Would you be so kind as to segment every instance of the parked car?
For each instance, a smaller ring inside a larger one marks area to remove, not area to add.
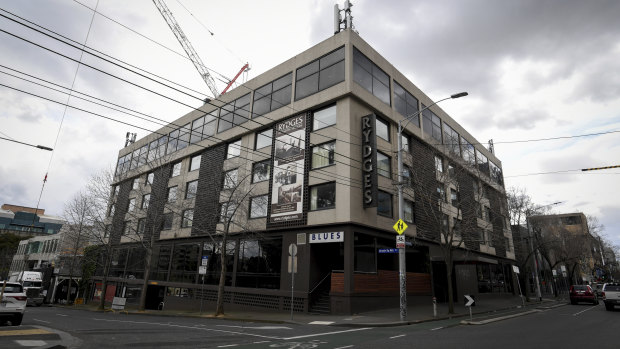
[[[587,302],[591,303],[595,305],[599,304],[598,298],[596,294],[593,290],[589,285],[572,285],[569,292],[571,304],[576,304],[579,302]]]
[[[602,289],[604,285],[603,283],[592,283],[591,286],[594,291],[599,299],[602,298]]]
[[[602,293],[603,301],[607,310],[609,311],[613,310],[615,305],[620,305],[620,284],[616,283],[608,283],[603,286]]]
[[[19,326],[22,322],[27,303],[27,297],[22,285],[20,283],[10,282],[0,282],[0,292],[1,296],[0,303],[0,320],[3,322],[10,321],[13,326]]]

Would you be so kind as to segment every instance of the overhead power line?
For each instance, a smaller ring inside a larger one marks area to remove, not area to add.
[[[580,171],[591,171],[602,170],[614,168],[620,168],[620,165],[614,165],[612,166],[601,167],[593,168],[589,168],[583,169]]]
[[[52,151],[53,151],[53,149],[49,147],[41,145],[36,145],[19,141],[12,139],[1,137],[0,138],[0,139],[8,141],[17,143],[28,146],[38,148],[43,150]]]

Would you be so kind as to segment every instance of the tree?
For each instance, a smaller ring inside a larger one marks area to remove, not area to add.
[[[7,232],[0,234],[0,279],[4,280],[9,278],[9,272],[13,257],[17,251],[20,241],[31,237],[23,237]]]
[[[506,244],[499,233],[506,224],[506,219],[502,212],[505,207],[505,202],[502,198],[501,189],[490,183],[489,177],[482,174],[483,166],[477,166],[473,163],[465,161],[450,150],[446,152],[449,156],[444,156],[433,149],[416,142],[413,147],[424,147],[424,149],[415,149],[407,155],[407,163],[412,164],[407,175],[410,179],[407,184],[409,195],[415,197],[416,208],[424,214],[415,216],[418,236],[438,243],[446,264],[448,293],[449,313],[454,313],[454,289],[452,280],[455,251],[459,249],[466,251],[478,251],[482,248]],[[413,153],[424,158],[413,158]],[[420,154],[435,154],[430,156]]]

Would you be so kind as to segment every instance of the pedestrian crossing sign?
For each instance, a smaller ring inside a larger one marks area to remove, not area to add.
[[[401,219],[399,219],[394,225],[393,227],[396,232],[401,236],[408,227],[406,223]]]

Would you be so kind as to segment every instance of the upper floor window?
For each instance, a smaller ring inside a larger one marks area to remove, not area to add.
[[[146,179],[145,185],[152,185],[153,183],[154,178],[154,174],[155,173],[151,172],[147,174]]]
[[[418,100],[401,86],[401,85],[394,81],[394,104],[396,111],[400,113],[403,117],[407,118],[411,118],[410,123],[420,127],[419,119],[419,115],[416,115],[416,117],[411,117],[419,112]]]
[[[344,46],[334,51],[297,69],[296,72],[296,80],[295,101],[308,96],[344,81],[345,73],[345,67],[344,63],[345,53]]]
[[[173,186],[168,188],[167,198],[167,202],[169,203],[173,203],[176,201],[177,197],[177,186]]]
[[[197,155],[193,157],[192,157],[190,161],[190,165],[189,172],[197,170],[200,168],[201,160],[201,155]]]
[[[377,152],[377,173],[382,176],[390,178],[391,176],[391,167],[390,158],[384,154],[380,152]]]
[[[410,136],[404,133],[401,133],[402,151],[410,152]]]
[[[443,174],[444,169],[443,160],[441,157],[437,156],[434,157],[435,161],[435,165],[436,173],[439,174]]]
[[[367,90],[386,104],[390,106],[390,80],[389,76],[356,48],[354,46],[353,51],[353,59],[354,63],[353,68],[353,75],[354,81]]]
[[[167,213],[166,212],[163,216],[163,225],[162,230],[168,230],[172,229],[173,221],[173,213],[171,212]]]
[[[136,207],[136,200],[135,198],[131,198],[130,200],[129,198],[128,211],[134,211]]]
[[[460,137],[458,133],[448,125],[444,122],[444,143],[447,147],[450,153],[455,155],[459,157],[461,156],[460,146],[459,141],[460,143]]]
[[[237,141],[229,143],[227,147],[227,154],[226,159],[228,159],[239,156],[241,152],[241,140],[237,140]]]
[[[144,195],[143,195],[141,207],[143,209],[148,209],[150,201],[151,194],[146,194]]]
[[[404,213],[403,220],[406,222],[410,223],[414,223],[415,221],[414,206],[414,202],[404,199],[406,200],[403,200],[404,205],[403,208],[403,215]]]
[[[335,147],[336,141],[331,141],[333,142],[326,143],[312,147],[312,169],[314,169],[331,165],[335,164],[334,157],[335,151]]]
[[[388,123],[378,118],[376,118],[376,130],[377,136],[389,142],[390,140],[390,136],[389,127]]]
[[[173,163],[171,173],[171,177],[175,177],[179,175],[180,175],[181,171],[182,162],[178,162],[174,164]]]
[[[255,149],[259,149],[270,146],[272,145],[273,133],[273,129],[266,129],[255,134]]]
[[[132,181],[132,190],[135,190],[139,188],[139,178],[134,178]]]
[[[250,95],[249,93],[223,106],[220,110],[220,119],[218,127],[218,133],[222,132],[231,128],[242,124],[248,121],[250,116],[249,110],[250,100]]]
[[[268,180],[269,179],[270,165],[270,160],[269,159],[256,163],[254,163],[252,167],[252,183],[256,183]]]
[[[189,123],[173,131],[169,134],[168,141],[168,146],[165,154],[170,154],[178,150],[183,149],[189,145],[191,128],[191,124]]]
[[[315,131],[336,124],[336,118],[337,116],[336,111],[337,113],[336,105],[335,105],[313,112],[313,124],[312,129]]]
[[[194,211],[193,209],[186,209],[188,210],[184,210],[182,214],[182,222],[181,227],[183,228],[192,227],[193,223],[193,219]]]
[[[487,175],[489,175],[489,165],[488,158],[483,154],[477,150],[476,151],[476,157],[479,171]]]
[[[190,140],[190,143],[194,144],[215,134],[218,113],[218,109],[208,113],[192,122],[192,128]]]
[[[262,115],[291,103],[292,87],[292,73],[289,73],[284,76],[269,83],[255,90],[254,92],[253,113],[254,117]]]
[[[236,187],[238,179],[238,169],[234,169],[224,173],[224,178],[223,189],[232,189]]]
[[[310,210],[317,210],[334,208],[336,199],[336,186],[334,182],[327,183],[313,186],[310,189]]]
[[[268,195],[262,195],[260,196],[252,197],[250,200],[250,218],[257,218],[266,217],[267,215],[268,199]]]
[[[197,180],[186,183],[186,187],[185,198],[188,199],[193,198],[196,196],[198,187],[198,180]]]
[[[496,183],[502,186],[503,186],[503,178],[502,169],[500,168],[491,161],[489,161],[491,179]]]
[[[379,190],[378,193],[378,197],[377,214],[383,216],[392,217],[393,215],[392,199],[392,195],[384,191]]]
[[[442,143],[441,124],[441,119],[427,108],[423,113],[423,131],[428,134],[433,138],[440,144]],[[424,109],[425,107],[423,104],[422,106]]]
[[[462,137],[461,136],[460,141],[462,148],[462,156],[466,163],[472,166],[475,166],[476,162],[475,155],[475,149],[473,145],[468,141],[464,138]]]

